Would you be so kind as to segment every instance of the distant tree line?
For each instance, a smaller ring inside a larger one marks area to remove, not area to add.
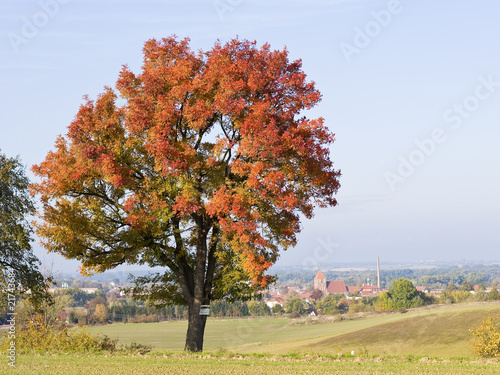
[[[477,285],[479,284],[500,286],[500,266],[496,265],[466,265],[462,267],[429,268],[425,269],[382,269],[381,276],[381,286],[388,289],[394,281],[403,278],[410,280],[416,286],[423,286],[437,290],[444,290],[450,285],[461,285],[466,282],[472,285]],[[341,272],[337,271],[328,271],[322,270],[328,280],[344,280],[347,285],[362,285],[368,280],[376,283],[377,275],[375,270]],[[279,270],[275,273],[278,277],[278,286],[284,285],[311,286],[317,270],[297,270],[289,271]]]
[[[152,322],[187,319],[188,311],[186,306],[167,306],[160,308],[154,307],[144,302],[127,297],[120,298],[116,293],[106,293],[101,289],[93,293],[88,293],[78,288],[59,289],[54,295],[60,307],[60,319],[66,319],[69,323],[83,325],[121,322],[125,323]],[[269,310],[268,306],[261,302],[252,302],[248,305],[243,302],[236,302],[232,303],[226,300],[217,300],[210,303],[210,317],[236,317],[270,315],[265,308],[254,309],[254,304],[263,305]]]

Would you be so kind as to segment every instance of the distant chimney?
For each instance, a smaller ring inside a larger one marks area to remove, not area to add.
[[[379,257],[377,257],[377,287],[379,288],[381,287],[380,282],[380,270]]]

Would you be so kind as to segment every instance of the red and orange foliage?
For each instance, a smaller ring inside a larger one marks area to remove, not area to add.
[[[43,223],[37,228],[48,249],[82,261],[84,271],[103,271],[124,263],[139,263],[165,267],[172,273],[165,280],[180,286],[182,297],[189,305],[197,285],[204,283],[203,300],[235,293],[234,287],[242,280],[252,280],[255,287],[264,288],[271,279],[265,272],[276,260],[280,250],[294,245],[300,228],[299,215],[312,218],[314,207],[335,206],[339,174],[329,157],[329,148],[335,139],[322,118],[308,119],[302,113],[317,104],[321,97],[313,82],[307,82],[300,60],[289,62],[287,50],[272,50],[268,44],[258,47],[255,42],[235,39],[225,44],[218,42],[207,52],[195,52],[190,49],[188,39],[168,38],[145,42],[143,70],[137,75],[124,65],[114,89],[107,87],[95,101],[86,98],[64,137],[60,137],[44,161],[32,169],[43,180],[33,186],[33,191],[41,196]]]

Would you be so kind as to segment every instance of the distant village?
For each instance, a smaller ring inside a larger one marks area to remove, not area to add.
[[[269,292],[270,298],[266,298],[264,302],[272,309],[277,303],[284,307],[287,300],[287,295],[293,292],[299,298],[310,304],[314,301],[326,296],[336,294],[343,295],[349,299],[356,299],[364,297],[374,297],[384,290],[377,285],[365,284],[361,286],[346,286],[345,282],[341,280],[332,281],[328,281],[320,269],[313,280],[313,291],[306,289],[308,288],[289,287],[283,286],[281,291],[277,288],[271,288]],[[286,294],[282,293],[286,290]]]
[[[402,269],[385,270],[381,279],[381,270],[377,259],[377,271],[361,270],[342,271],[328,270],[283,270],[276,283],[260,293],[260,297],[251,301],[230,303],[226,300],[211,301],[209,315],[213,317],[235,317],[277,315],[303,316],[307,315],[336,314],[375,311],[389,308],[381,304],[381,298],[388,298],[390,289],[396,279],[403,277],[414,280],[411,284],[422,300],[418,304],[445,303],[458,303],[472,301],[484,301],[500,299],[497,288],[500,284],[500,267],[483,272],[481,268],[464,269],[456,267],[435,271],[414,271]],[[71,324],[107,324],[117,322],[149,322],[187,319],[187,310],[186,306],[167,306],[158,310],[144,302],[134,300],[130,292],[125,291],[131,286],[125,282],[124,274],[119,277],[103,279],[80,279],[72,277],[60,280],[57,285],[49,290],[55,297],[64,300],[65,305],[59,314],[59,318]],[[330,281],[325,275],[336,275]]]
[[[316,310],[312,308],[319,300],[330,295],[342,296],[349,301],[354,301],[371,299],[375,299],[383,292],[389,292],[389,289],[381,287],[380,264],[377,258],[377,279],[375,284],[368,277],[362,285],[348,285],[342,280],[328,280],[321,270],[318,271],[313,281],[313,287],[300,287],[284,284],[279,288],[270,288],[268,295],[263,301],[272,309],[278,304],[285,307],[290,298],[290,294],[305,301],[310,307],[309,311],[311,315],[317,315]],[[495,285],[475,284],[471,284],[465,281],[458,287],[452,284],[445,289],[419,285],[415,286],[416,291],[423,295],[427,295],[430,300],[447,303],[455,303],[462,302],[468,298],[468,293],[472,299],[476,293],[483,293],[482,297],[476,296],[476,299],[497,299],[497,291]],[[453,293],[455,289],[459,292],[463,292],[460,297],[456,298],[457,293]],[[494,289],[496,292],[490,295],[485,295],[490,293]],[[441,299],[443,293],[445,294],[444,299]]]

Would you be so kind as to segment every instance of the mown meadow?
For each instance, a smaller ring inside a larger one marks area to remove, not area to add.
[[[500,303],[491,304],[457,305],[415,309],[404,313],[397,312],[362,315],[350,315],[327,318],[307,318],[299,319],[279,318],[222,320],[212,319],[207,322],[204,346],[206,350],[222,350],[241,353],[259,353],[286,354],[292,352],[310,354],[324,354],[335,355],[354,352],[375,355],[415,355],[447,357],[466,357],[473,356],[470,341],[473,338],[468,329],[491,315],[495,315],[500,312]],[[165,322],[163,323],[121,324],[93,327],[91,331],[118,338],[120,344],[129,344],[134,341],[143,344],[151,345],[155,348],[178,351],[182,351],[187,327],[186,322]]]
[[[8,367],[6,358],[0,369],[0,374],[119,374],[233,374],[462,374],[500,374],[500,359],[475,359],[471,347],[470,328],[484,319],[500,312],[500,304],[490,304],[452,305],[389,313],[296,319],[282,318],[222,320],[213,318],[208,322],[205,340],[205,352],[201,354],[190,354],[183,352],[186,322],[176,322],[133,324],[121,324],[93,327],[92,332],[118,338],[121,345],[129,345],[134,342],[154,346],[151,352],[144,354],[120,351],[95,353],[61,352],[50,353],[42,352],[17,353],[16,368]]]

